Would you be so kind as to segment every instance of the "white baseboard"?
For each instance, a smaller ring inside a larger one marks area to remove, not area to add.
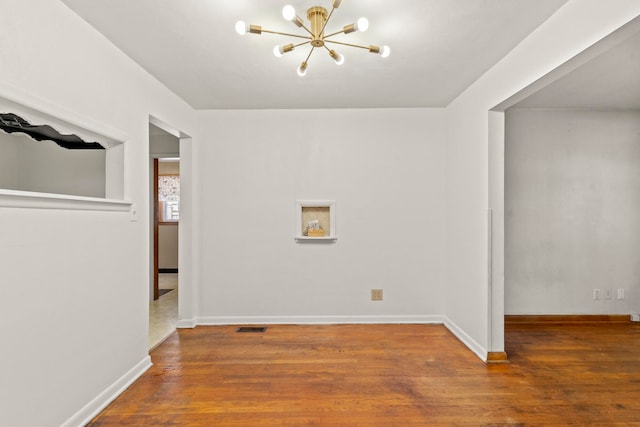
[[[215,316],[199,317],[195,319],[179,320],[177,328],[193,328],[199,325],[219,325],[276,324],[389,324],[443,324],[464,344],[483,361],[487,361],[488,352],[461,328],[444,315],[406,315],[374,316],[357,316]]]
[[[147,356],[137,364],[110,386],[65,422],[61,427],[80,427],[84,426],[88,423],[106,407],[110,403],[152,366],[151,357]]]
[[[187,329],[196,327],[198,324],[196,320],[197,319],[181,319],[177,321],[176,327],[180,329],[186,328]]]
[[[482,361],[487,362],[488,354],[487,350],[485,349],[470,336],[462,329],[456,324],[448,318],[445,318],[444,325],[464,344],[479,357]]]
[[[354,316],[224,316],[198,317],[196,325],[235,325],[258,324],[444,324],[444,317],[439,315],[417,315],[387,316],[359,316]]]

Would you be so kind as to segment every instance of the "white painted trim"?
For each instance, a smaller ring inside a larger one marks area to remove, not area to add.
[[[115,143],[123,143],[130,139],[127,134],[122,131],[111,126],[80,114],[76,111],[72,111],[67,108],[43,98],[40,96],[4,82],[0,82],[0,104],[3,99],[15,104],[20,107],[20,112],[24,114],[27,109],[33,111],[27,112],[30,116],[34,114],[40,118],[45,115],[69,124],[77,129],[77,134],[82,137],[85,132],[96,134],[109,140],[104,142],[111,146]]]
[[[149,115],[149,123],[159,128],[173,136],[179,139],[181,138],[181,133],[176,129],[168,125],[163,121],[157,118],[152,115]]]
[[[77,210],[106,211],[112,211],[127,212],[131,210],[133,204],[129,201],[79,196],[21,191],[0,189],[0,207],[20,208],[54,209]]]
[[[298,241],[323,241],[321,240],[328,241],[333,241],[337,240],[337,237],[328,236],[320,237],[297,236],[296,236],[295,239]]]
[[[114,400],[152,366],[151,360],[150,356],[147,356],[138,363],[110,386],[101,393],[65,422],[60,427],[79,427],[84,426],[88,423],[106,407],[110,403]]]
[[[176,328],[180,329],[184,329],[195,328],[198,324],[196,320],[194,319],[179,319],[176,325]]]
[[[205,326],[221,325],[276,324],[320,324],[324,325],[329,324],[443,324],[458,339],[483,361],[487,361],[488,352],[461,328],[447,317],[442,315],[388,315],[376,316],[356,315],[354,316],[216,316],[200,317],[196,319],[185,319],[178,322],[177,328],[193,328],[200,325]]]
[[[178,153],[151,153],[150,156],[151,159],[159,159],[176,158],[180,158],[180,154]]]
[[[482,361],[487,362],[488,354],[487,350],[485,349],[476,341],[462,329],[456,324],[448,318],[445,317],[444,324],[457,338],[479,357]]]
[[[298,242],[307,241],[333,241],[337,240],[336,233],[336,210],[335,208],[336,204],[335,200],[304,200],[296,199],[296,227],[295,238]],[[315,237],[302,236],[302,207],[329,207],[329,216],[330,228],[328,236],[313,238]]]
[[[217,325],[276,324],[295,324],[308,325],[319,324],[323,325],[338,324],[443,324],[458,339],[483,361],[487,362],[488,352],[461,328],[444,315],[390,315],[374,316],[356,315],[354,316],[218,316],[200,317],[193,321],[180,321],[178,327],[212,326]],[[190,326],[180,326],[180,322],[194,322],[187,324]]]
[[[376,316],[357,315],[353,316],[222,316],[200,317],[197,320],[197,325],[231,325],[254,324],[363,324],[443,324],[445,320],[444,316],[436,315],[404,315]]]

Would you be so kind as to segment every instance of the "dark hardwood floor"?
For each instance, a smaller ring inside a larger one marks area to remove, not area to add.
[[[506,324],[506,348],[510,364],[485,365],[442,325],[346,325],[324,326],[271,326],[263,333],[236,333],[236,327],[198,327],[192,330],[180,330],[151,353],[154,366],[96,418],[90,426],[452,426],[541,426],[592,426],[640,425],[640,325],[626,323],[603,323],[565,324],[520,322]]]

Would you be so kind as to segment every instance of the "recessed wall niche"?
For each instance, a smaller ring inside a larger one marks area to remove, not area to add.
[[[0,98],[0,110],[2,121],[0,128],[0,191],[13,195],[24,193],[27,198],[29,193],[42,193],[69,196],[78,196],[101,199],[123,200],[123,143],[114,139],[52,116],[5,99]]]
[[[335,201],[331,200],[296,200],[296,227],[297,229],[295,238],[300,241],[307,240],[336,240],[336,230]]]

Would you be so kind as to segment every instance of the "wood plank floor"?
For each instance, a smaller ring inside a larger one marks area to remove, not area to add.
[[[192,330],[180,330],[151,353],[154,366],[97,417],[90,426],[401,426],[594,425],[605,426],[640,425],[640,325],[618,323],[565,324],[506,324],[506,347],[510,364],[485,365],[442,325],[387,325],[269,326],[265,333],[235,333],[236,327],[198,327]]]

